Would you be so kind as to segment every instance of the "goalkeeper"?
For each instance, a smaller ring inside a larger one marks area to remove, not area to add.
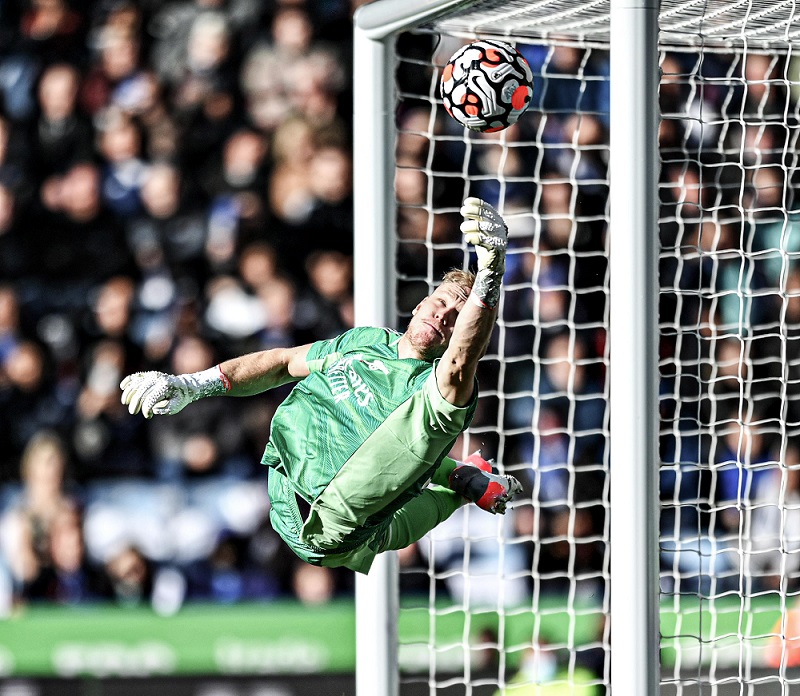
[[[333,339],[293,348],[267,350],[238,357],[202,372],[174,376],[155,371],[135,373],[122,380],[122,400],[132,414],[170,415],[201,398],[220,395],[248,396],[300,379],[275,413],[262,463],[267,465],[271,524],[299,557],[314,565],[343,566],[366,574],[378,552],[410,546],[468,500],[493,513],[504,513],[507,501],[522,488],[515,478],[492,473],[490,464],[475,454],[462,463],[446,457],[460,432],[469,427],[478,397],[476,367],[487,348],[495,322],[505,259],[508,229],[496,209],[478,198],[467,198],[462,208],[464,239],[477,247],[478,274],[461,271],[448,272],[437,289],[418,304],[403,335],[385,328],[354,328]],[[310,504],[310,512],[302,519],[298,498]]]

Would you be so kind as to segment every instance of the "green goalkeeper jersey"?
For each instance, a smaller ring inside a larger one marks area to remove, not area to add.
[[[478,387],[468,407],[460,408],[449,404],[439,395],[432,362],[399,358],[397,348],[401,335],[388,329],[365,327],[352,329],[334,339],[313,343],[306,359],[311,374],[296,385],[273,416],[270,439],[261,462],[270,467],[269,484],[272,524],[297,554],[311,562],[320,562],[325,554],[345,552],[365,544],[387,524],[392,514],[422,490],[460,432],[468,426],[474,413]],[[296,493],[312,506],[307,520],[301,520],[294,497]]]

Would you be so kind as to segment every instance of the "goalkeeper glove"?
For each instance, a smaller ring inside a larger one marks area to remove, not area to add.
[[[220,368],[216,366],[207,370],[190,374],[172,375],[156,371],[138,372],[124,378],[119,387],[123,390],[121,400],[133,416],[141,410],[145,418],[150,419],[154,415],[175,415],[187,405],[201,398],[223,394],[230,390],[231,384]]]
[[[478,270],[471,295],[478,300],[478,305],[491,308],[495,307],[499,299],[501,283],[505,268],[505,258],[508,236],[507,227],[503,219],[494,207],[479,198],[470,197],[465,200],[460,213],[465,218],[460,227],[466,241],[475,246],[478,264]]]

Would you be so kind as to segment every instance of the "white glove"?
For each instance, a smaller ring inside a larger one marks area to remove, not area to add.
[[[465,200],[461,209],[461,214],[465,219],[461,224],[460,228],[467,242],[475,246],[478,263],[478,271],[473,289],[473,293],[483,306],[495,307],[499,299],[500,287],[505,269],[505,257],[508,240],[508,231],[504,220],[493,206],[478,198],[470,197]]]
[[[172,375],[157,371],[138,372],[124,378],[119,387],[123,390],[121,400],[133,416],[141,410],[145,418],[150,419],[154,415],[173,415],[179,412],[188,404],[205,397],[223,394],[230,388],[218,366],[201,372],[179,375]]]

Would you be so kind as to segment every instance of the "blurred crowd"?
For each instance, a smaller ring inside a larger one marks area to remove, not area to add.
[[[797,336],[800,329],[800,218],[798,214],[798,136],[800,129],[796,57],[755,52],[706,56],[668,54],[662,61],[661,111],[661,325],[662,585],[666,590],[704,594],[794,592],[800,589],[800,477],[798,350]]]
[[[108,599],[124,603],[151,602],[170,612],[188,598],[222,601],[290,596],[318,602],[348,589],[349,580],[294,563],[270,528],[261,458],[271,415],[286,392],[282,390],[245,400],[208,400],[174,418],[150,422],[131,417],[119,401],[119,381],[136,370],[195,371],[244,352],[329,338],[352,326],[351,22],[353,7],[348,1],[175,0],[24,0],[0,4],[0,513],[1,602],[41,600],[64,603]]]
[[[74,0],[32,0],[0,4],[0,596],[15,601],[148,603],[167,614],[193,599],[225,602],[286,596],[317,603],[352,590],[352,576],[297,562],[271,530],[261,459],[272,415],[286,389],[242,400],[206,399],[172,418],[131,418],[119,401],[121,377],[139,369],[192,372],[243,352],[330,338],[353,325],[351,72],[352,4],[343,0]],[[400,553],[403,590],[428,595],[432,576],[443,595],[479,604],[518,604],[539,591],[600,599],[606,589],[608,491],[607,314],[609,72],[607,52],[572,46],[519,46],[535,73],[534,102],[517,125],[496,135],[469,134],[448,117],[431,93],[436,71],[461,43],[424,34],[399,37],[397,71],[398,327],[440,274],[469,262],[460,239],[458,208],[468,194],[500,205],[510,226],[510,244],[499,330],[479,373],[483,393],[471,432],[453,450],[458,457],[480,447],[525,481],[526,498],[504,518],[487,518],[466,507],[425,541]],[[799,582],[800,523],[791,501],[800,500],[794,425],[799,422],[800,226],[794,207],[798,99],[784,78],[794,64],[772,55],[667,53],[661,58],[661,247],[662,571],[670,587],[718,592],[741,587],[741,576],[761,590]]]

